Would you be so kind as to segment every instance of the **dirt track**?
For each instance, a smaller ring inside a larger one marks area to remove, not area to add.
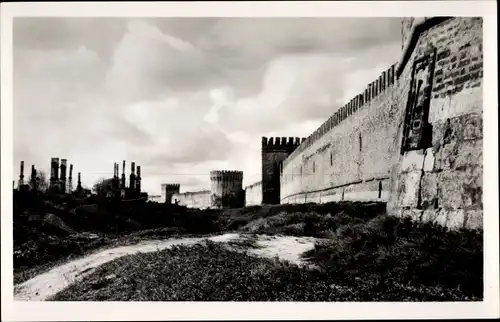
[[[152,240],[133,245],[117,247],[94,253],[80,259],[74,260],[62,265],[56,267],[27,281],[15,286],[14,297],[15,301],[43,301],[89,274],[97,267],[105,263],[113,260],[119,257],[140,252],[153,252],[181,244],[186,245],[194,244],[206,240],[210,240],[216,242],[224,242],[240,240],[247,238],[247,235],[233,234],[222,235],[210,237],[170,239],[164,240]],[[292,262],[296,264],[302,264],[301,254],[314,247],[315,238],[311,237],[274,236],[258,235],[256,242],[259,248],[253,249],[248,249],[249,254],[261,257],[275,257]]]

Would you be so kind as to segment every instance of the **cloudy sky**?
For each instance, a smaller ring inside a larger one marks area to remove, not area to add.
[[[14,18],[14,158],[17,176],[20,161],[24,159],[28,173],[32,163],[45,171],[49,170],[50,157],[67,158],[77,172],[81,172],[84,185],[91,186],[98,178],[113,176],[113,162],[127,161],[127,178],[131,160],[142,166],[144,191],[159,193],[161,182],[181,183],[181,192],[209,188],[209,171],[215,169],[244,170],[244,186],[260,180],[260,136],[307,136],[342,105],[360,92],[384,70],[397,61],[401,47],[399,18],[179,18],[135,19],[113,18]]]

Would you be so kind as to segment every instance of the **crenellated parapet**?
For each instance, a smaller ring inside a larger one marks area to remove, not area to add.
[[[181,191],[180,190],[180,184],[174,183],[176,184],[161,184],[162,191],[177,192]]]
[[[230,208],[242,206],[244,205],[244,195],[242,187],[243,177],[243,171],[225,170],[214,170],[210,172],[211,190],[210,203],[212,208]]]
[[[259,182],[256,182],[250,185],[246,186],[245,185],[245,190],[250,189],[254,189],[254,188],[262,186],[262,181],[257,181]]]
[[[306,138],[292,137],[272,137],[268,138],[266,137],[262,137],[262,153],[269,152],[281,152],[281,151],[290,153],[297,148],[300,144],[306,140]]]
[[[210,171],[210,180],[213,182],[219,182],[228,181],[241,182],[243,179],[243,171],[227,170],[212,170],[214,171]]]
[[[171,203],[172,201],[172,197],[174,194],[178,194],[180,190],[180,184],[174,183],[176,184],[161,184],[162,199],[163,199],[165,203]]]
[[[357,95],[339,109],[308,137],[291,153],[288,159],[292,159],[301,153],[333,128],[340,125],[345,120],[355,114],[357,111],[369,106],[371,101],[375,100],[380,95],[384,93],[387,89],[392,88],[396,80],[396,74],[395,72],[396,64],[393,64],[386,70],[375,80],[368,84],[367,88],[362,93]],[[283,163],[285,165],[288,163],[286,159]]]

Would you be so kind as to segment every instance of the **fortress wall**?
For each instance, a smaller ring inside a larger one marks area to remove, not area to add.
[[[387,200],[389,192],[389,181],[391,166],[397,154],[394,145],[388,143],[393,141],[397,131],[397,107],[396,100],[397,90],[394,85],[394,74],[395,64],[369,85],[366,90],[340,109],[309,137],[285,160],[281,177],[281,203],[326,202],[344,200]]]
[[[211,193],[210,190],[204,190],[202,191],[194,192],[176,193],[172,195],[172,200],[174,203],[176,199],[179,204],[185,206],[189,208],[195,208],[204,209],[210,207],[210,197]]]
[[[409,137],[405,130],[405,112],[400,115],[397,140],[394,148],[401,151],[392,170],[391,183],[392,191],[388,205],[388,213],[398,216],[410,216],[417,220],[438,222],[451,228],[481,228],[483,215],[482,194],[483,150],[482,117],[483,75],[482,18],[465,17],[447,19],[443,21],[432,19],[419,28],[409,49],[408,60],[402,60],[399,69],[399,104],[402,110],[406,110],[411,87],[413,64],[419,58],[435,51],[435,62],[433,68],[429,66],[431,83],[430,100],[428,104],[428,144],[412,149],[406,149],[403,145],[403,139]]]
[[[262,181],[260,181],[246,187],[245,188],[245,205],[248,206],[254,205],[258,205],[262,204]]]

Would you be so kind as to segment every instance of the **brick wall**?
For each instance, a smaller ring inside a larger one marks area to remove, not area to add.
[[[452,18],[423,30],[399,79],[399,104],[404,107],[408,99],[409,88],[411,80],[412,62],[436,48],[436,59],[429,108],[428,120],[431,127],[431,146],[421,150],[405,151],[399,157],[393,168],[391,178],[391,194],[388,206],[389,213],[398,216],[411,216],[416,220],[433,221],[452,228],[468,227],[473,228],[482,227],[482,160],[483,137],[482,132],[483,59],[482,46],[482,18]],[[398,138],[395,149],[400,149],[403,135],[404,116],[400,114]]]

